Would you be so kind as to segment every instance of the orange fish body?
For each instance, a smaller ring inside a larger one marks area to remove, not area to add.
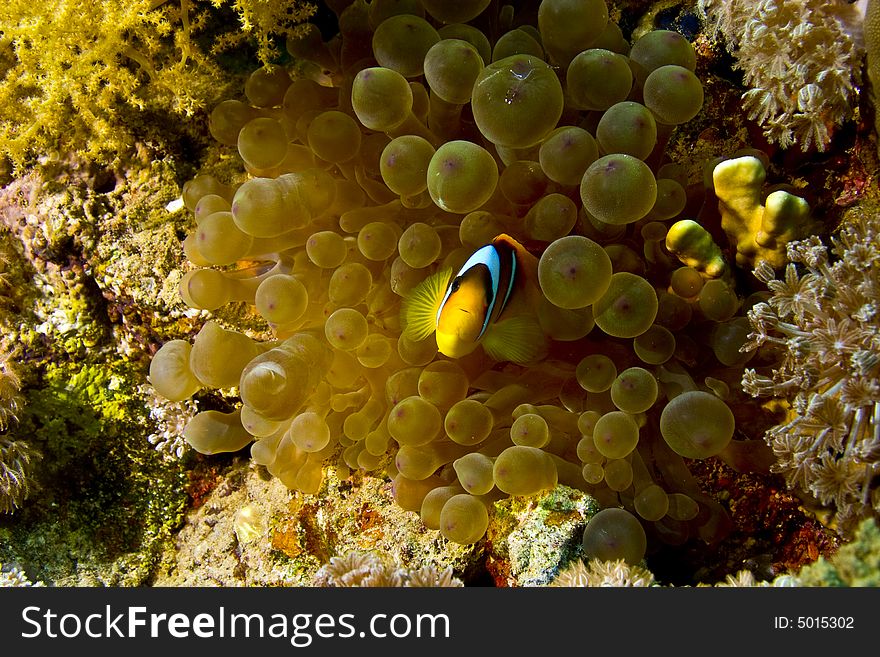
[[[506,234],[501,234],[473,253],[455,275],[448,268],[425,280],[411,292],[404,305],[405,333],[413,340],[425,339],[434,331],[440,353],[453,358],[465,356],[481,345],[492,359],[524,363],[536,360],[546,351],[546,339],[531,309],[535,307],[533,294],[537,288],[537,259],[518,242]]]

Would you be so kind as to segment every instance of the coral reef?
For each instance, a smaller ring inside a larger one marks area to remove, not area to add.
[[[737,60],[737,67],[743,71],[746,85],[751,88],[742,95],[749,117],[763,126],[766,138],[784,148],[797,144],[804,152],[814,147],[821,151],[827,149],[834,133],[844,122],[853,119],[861,76],[861,59],[863,55],[860,33],[860,18],[851,4],[841,0],[729,0],[700,0],[699,4],[717,31],[723,35]]]
[[[214,389],[242,405],[197,413],[182,433],[203,455],[238,451],[250,444],[250,456],[293,491],[320,496],[331,464],[341,479],[351,470],[391,478],[396,502],[452,542],[470,546],[485,536],[499,499],[537,495],[563,484],[596,497],[617,540],[596,548],[606,557],[640,561],[649,545],[721,541],[731,528],[727,512],[700,489],[685,460],[718,457],[745,466],[764,463],[754,441],[733,440],[743,395],[731,385],[742,376],[742,298],[734,282],[679,263],[665,246],[666,222],[682,214],[688,179],[663,153],[673,133],[700,113],[704,99],[693,47],[680,33],[664,30],[647,32],[630,47],[599,1],[579,8],[577,18],[601,23],[597,36],[571,36],[553,20],[538,21],[538,49],[493,52],[481,65],[478,43],[499,43],[507,28],[440,26],[431,12],[401,13],[371,24],[370,5],[354,1],[338,12],[342,47],[336,58],[314,42],[310,48],[331,70],[325,87],[307,77],[261,78],[261,95],[245,89],[246,101],[224,100],[211,112],[210,131],[247,172],[227,183],[206,171],[184,184],[182,199],[195,221],[182,246],[193,267],[179,280],[182,300],[210,317],[193,340],[176,339],[165,342],[150,362],[150,381],[159,395],[178,402]],[[627,94],[565,101],[590,81],[590,64],[574,56],[592,47],[629,62],[613,84]],[[453,60],[443,49],[448,41],[470,54]],[[465,89],[453,93],[460,58]],[[364,48],[360,58],[345,58],[347,46]],[[550,66],[569,66],[561,81]],[[416,318],[427,318],[426,327],[409,329]],[[563,10],[546,1],[540,11]]]
[[[781,361],[770,370],[746,369],[742,382],[744,390],[755,397],[781,397],[790,401],[791,411],[786,421],[767,430],[766,439],[777,457],[772,469],[783,474],[789,485],[811,493],[823,504],[832,506],[840,530],[849,535],[863,517],[880,513],[880,496],[874,484],[880,452],[880,388],[878,354],[880,336],[876,303],[880,289],[880,271],[878,267],[878,221],[876,215],[859,215],[832,237],[830,251],[817,236],[788,244],[788,262],[781,280],[768,265],[758,265],[754,276],[766,283],[772,296],[750,308],[748,315],[752,330],[743,350],[774,349]]]
[[[124,42],[134,48],[91,69],[104,92],[87,98],[77,65],[61,71],[70,89],[11,88],[59,53],[20,51],[24,16],[43,21],[44,9],[13,4],[0,12],[14,30],[0,37],[1,89],[23,99],[3,129],[25,124],[44,130],[17,152],[15,178],[0,170],[0,322],[17,379],[0,397],[9,400],[0,454],[17,489],[14,513],[0,514],[2,581],[56,585],[340,586],[364,578],[374,584],[542,586],[556,579],[579,585],[784,585],[796,570],[856,538],[855,520],[876,513],[871,411],[853,405],[850,380],[861,376],[873,395],[875,342],[865,339],[859,358],[820,363],[799,335],[862,298],[864,307],[835,323],[871,332],[872,270],[833,279],[838,253],[814,273],[799,249],[816,250],[849,204],[864,215],[836,240],[870,244],[874,214],[863,198],[876,193],[874,146],[865,123],[851,124],[832,142],[832,113],[817,109],[828,128],[826,156],[769,149],[736,200],[716,194],[705,162],[734,161],[760,130],[745,118],[729,60],[694,12],[695,3],[579,2],[465,3],[475,14],[450,15],[451,2],[338,0],[319,2],[315,22],[296,27],[312,6],[274,1],[145,0],[125,34],[99,21],[58,43],[60,52],[78,38],[93,38],[80,61],[94,61]],[[763,173],[810,200],[811,214],[768,225]],[[850,516],[834,500],[785,490],[793,459],[805,457],[815,481],[841,482]],[[753,318],[773,311],[776,321],[761,347],[745,349]],[[809,309],[785,311],[778,290],[789,284],[810,289]],[[774,453],[773,425],[797,437],[799,451]],[[847,427],[817,428],[829,394]],[[59,101],[36,121],[22,113],[49,96]],[[774,382],[773,395],[742,389],[745,380]],[[63,140],[40,120],[67,121]],[[726,240],[731,208],[746,209]],[[195,120],[168,121],[188,103]],[[193,83],[162,87],[174,71]],[[116,95],[115,78],[132,84],[125,99]],[[814,22],[802,28],[810,39],[823,39]],[[119,153],[101,153],[101,143],[125,146]]]

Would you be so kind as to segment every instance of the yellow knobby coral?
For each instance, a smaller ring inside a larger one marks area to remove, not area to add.
[[[764,164],[755,156],[744,156],[722,161],[713,169],[713,181],[721,215],[722,227],[736,252],[736,263],[742,267],[750,267],[762,259],[775,268],[781,268],[786,263],[786,243],[806,235],[810,219],[810,207],[804,199],[782,190],[773,191],[762,203],[762,188],[766,175]]]
[[[677,257],[685,265],[693,268],[710,278],[719,278],[729,271],[720,248],[714,241],[710,233],[696,221],[685,219],[674,223],[668,230],[665,243],[667,249]]]

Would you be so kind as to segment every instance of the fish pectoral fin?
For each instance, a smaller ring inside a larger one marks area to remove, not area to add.
[[[401,320],[404,336],[413,341],[418,341],[428,338],[437,328],[437,314],[446,292],[453,271],[447,268],[433,274],[420,283],[404,298],[401,310]]]
[[[494,323],[488,328],[481,342],[486,354],[495,361],[509,361],[522,364],[535,361],[546,355],[547,345],[547,339],[537,320],[529,317],[522,316],[507,319]]]

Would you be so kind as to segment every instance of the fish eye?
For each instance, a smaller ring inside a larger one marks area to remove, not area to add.
[[[452,293],[457,292],[460,287],[461,283],[461,281],[460,277],[454,279],[452,283],[450,288]]]

